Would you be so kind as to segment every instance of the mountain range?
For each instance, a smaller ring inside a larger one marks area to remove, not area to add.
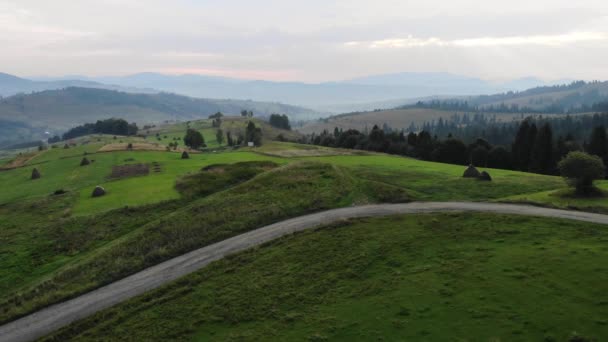
[[[86,86],[91,87],[97,84],[116,89],[143,89],[149,92],[154,90],[172,92],[194,97],[233,99],[250,99],[259,101],[287,103],[312,108],[318,111],[336,113],[389,107],[410,102],[420,98],[432,96],[458,96],[499,93],[509,91],[518,91],[549,84],[564,83],[564,81],[547,82],[534,78],[526,78],[503,82],[495,82],[445,73],[400,73],[372,76],[343,81],[315,83],[261,81],[197,75],[167,75],[155,73],[141,73],[132,75],[111,77],[71,76],[67,78],[38,78],[36,81],[57,84],[52,82],[88,82]]]

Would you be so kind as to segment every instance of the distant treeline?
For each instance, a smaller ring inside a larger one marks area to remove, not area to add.
[[[375,151],[414,157],[418,159],[464,165],[471,163],[477,166],[517,170],[548,174],[557,174],[556,163],[571,151],[584,150],[608,161],[608,141],[605,128],[608,123],[608,113],[589,116],[568,116],[556,118],[528,118],[518,123],[491,124],[480,116],[476,116],[466,125],[458,125],[441,120],[436,123],[427,125],[420,131],[394,130],[387,126],[382,127],[374,126],[370,131],[342,130],[335,128],[333,132],[326,131],[318,135],[313,134],[304,138],[302,142],[325,146]],[[471,139],[472,134],[477,134]]]
[[[598,91],[594,91],[584,94],[574,93],[562,98],[556,103],[541,107],[521,106],[517,104],[507,104],[503,103],[486,105],[472,104],[465,100],[433,100],[424,102],[420,101],[414,104],[399,107],[396,109],[420,108],[444,110],[477,113],[510,113],[533,114],[557,114],[570,113],[568,114],[595,112],[600,112],[608,110],[608,99],[599,95]],[[601,102],[593,102],[601,99]],[[593,103],[591,106],[586,103]]]
[[[91,134],[102,134],[125,135],[135,135],[139,129],[135,123],[129,124],[126,120],[113,118],[111,119],[99,120],[95,123],[87,123],[83,125],[77,126],[64,133],[62,137],[63,140],[67,140]]]
[[[430,132],[434,135],[445,138],[450,135],[469,143],[481,137],[496,145],[509,145],[512,141],[521,122],[525,119],[539,127],[548,122],[552,128],[555,136],[571,136],[578,142],[582,144],[588,139],[588,134],[593,128],[601,125],[608,126],[608,110],[604,113],[589,115],[539,115],[527,117],[523,115],[511,122],[499,121],[500,115],[476,114],[454,114],[447,119],[435,120],[418,125],[413,124],[406,128],[405,132],[414,132],[425,131]],[[384,130],[391,130],[391,127],[383,126]]]

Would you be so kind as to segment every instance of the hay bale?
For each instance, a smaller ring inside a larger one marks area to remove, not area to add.
[[[488,172],[484,171],[483,171],[478,178],[479,180],[484,181],[492,181],[492,179]]]
[[[104,188],[100,186],[96,186],[92,193],[92,197],[100,197],[105,195],[106,193],[105,189]]]
[[[471,163],[465,171],[463,175],[464,178],[478,178],[480,175],[480,173]]]
[[[84,158],[81,161],[80,166],[85,166],[90,164],[90,162],[86,157],[82,157]]]
[[[41,178],[41,174],[40,173],[37,169],[38,168],[34,168],[32,171],[31,178],[32,180]]]
[[[188,152],[184,151],[183,152],[181,158],[182,159],[189,159],[189,155]]]

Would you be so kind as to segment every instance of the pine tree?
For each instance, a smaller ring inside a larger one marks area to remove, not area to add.
[[[589,144],[587,148],[588,152],[591,154],[599,156],[604,161],[606,161],[608,156],[608,140],[606,132],[606,128],[602,125],[601,125],[594,128],[591,136]]]
[[[554,172],[555,165],[553,155],[553,144],[552,129],[549,123],[545,123],[538,132],[536,136],[531,154],[530,165],[530,171],[545,174],[550,174]]]

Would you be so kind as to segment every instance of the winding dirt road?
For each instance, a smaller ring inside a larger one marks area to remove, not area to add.
[[[416,202],[404,204],[383,204],[335,209],[290,219],[257,229],[199,249],[169,260],[71,300],[51,306],[0,327],[0,342],[30,341],[48,334],[77,320],[82,319],[99,311],[156,288],[178,278],[198,270],[212,262],[230,255],[295,232],[328,224],[342,219],[385,216],[401,214],[429,213],[455,211],[485,212],[557,218],[603,224],[608,224],[608,215],[543,208],[531,206],[491,203],[447,202]]]

